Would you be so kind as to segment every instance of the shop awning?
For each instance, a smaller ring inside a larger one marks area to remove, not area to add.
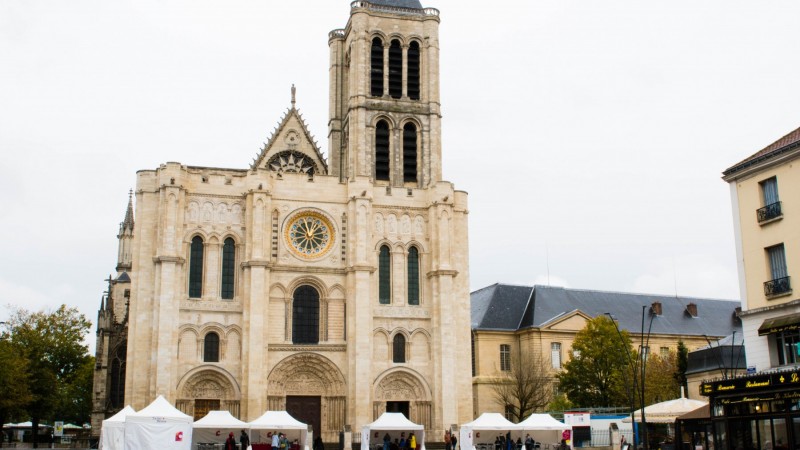
[[[800,329],[800,313],[796,313],[765,320],[759,328],[758,335],[762,336],[764,335],[773,334]]]

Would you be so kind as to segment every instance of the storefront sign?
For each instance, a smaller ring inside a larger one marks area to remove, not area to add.
[[[784,386],[800,385],[800,372],[784,372],[750,376],[728,380],[715,381],[701,384],[700,389],[701,395],[709,396],[717,394],[724,394],[730,392],[735,392],[759,390],[773,388],[780,388]]]

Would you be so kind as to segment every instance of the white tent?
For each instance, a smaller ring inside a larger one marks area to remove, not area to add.
[[[695,410],[707,404],[707,402],[680,397],[680,398],[671,400],[650,405],[644,408],[645,418],[648,423],[666,423],[670,424],[674,423],[677,418],[682,415]],[[641,423],[641,409],[634,412],[634,420]],[[622,420],[627,423],[631,421],[630,416]]]
[[[383,436],[388,433],[392,441],[399,438],[401,432],[406,432],[406,439],[413,431],[417,443],[417,447],[425,450],[425,434],[423,426],[412,422],[406,418],[404,414],[398,413],[385,412],[375,421],[362,427],[361,450],[370,450],[370,440],[374,438],[375,444],[383,445]]]
[[[127,415],[136,412],[129,404],[113,416],[102,421],[100,436],[99,449],[112,450],[124,450],[125,419]]]
[[[140,411],[127,415],[125,419],[125,450],[191,450],[192,432],[193,419],[172,406],[163,396],[159,395],[152,403]]]
[[[230,433],[234,433],[234,437],[238,442],[241,430],[248,428],[248,424],[232,416],[229,411],[209,411],[206,416],[194,422],[193,426],[192,441],[192,448],[195,448],[197,443],[224,443]]]
[[[571,430],[573,426],[562,423],[548,414],[533,414],[518,424],[522,429],[523,433],[530,431],[534,440],[538,442],[543,442],[552,444],[560,441],[563,430]]]
[[[271,441],[271,435],[275,432],[283,432],[291,443],[294,439],[298,439],[301,449],[308,450],[311,443],[312,437],[308,431],[308,425],[297,420],[285,411],[267,411],[260,417],[248,423],[248,427],[251,429],[250,439],[255,449],[257,443],[266,443],[268,448]]]
[[[492,450],[494,449],[494,440],[498,434],[522,430],[520,426],[509,421],[499,413],[484,413],[475,420],[466,424],[461,425],[459,446],[465,450],[476,450],[480,444],[482,448],[488,444]],[[484,435],[480,436],[483,431]]]

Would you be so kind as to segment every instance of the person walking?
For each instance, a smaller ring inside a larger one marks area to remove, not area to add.
[[[409,448],[412,450],[416,450],[417,446],[417,443],[415,434],[412,431],[409,436]]]
[[[457,444],[458,440],[456,434],[457,433],[452,433],[451,436],[451,446],[452,450],[457,450]]]
[[[234,433],[230,432],[228,437],[225,442],[224,446],[224,450],[237,450],[236,441],[234,437]]]
[[[447,450],[451,450],[451,435],[450,430],[446,430],[444,435],[445,449]]]
[[[280,438],[277,431],[272,434],[271,446],[272,450],[279,450],[280,444]]]
[[[241,431],[240,438],[241,450],[247,450],[249,446],[249,437],[245,430],[243,428]]]

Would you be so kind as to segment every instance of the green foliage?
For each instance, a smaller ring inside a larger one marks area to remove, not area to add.
[[[28,387],[29,378],[28,373],[28,362],[13,345],[8,334],[4,334],[0,338],[0,424],[17,421],[24,418],[24,406],[30,402],[32,397]]]
[[[49,312],[30,312],[21,308],[14,311],[10,320],[11,330],[8,337],[11,346],[27,368],[27,379],[23,377],[15,384],[22,390],[27,389],[30,395],[29,401],[21,403],[22,407],[30,417],[36,427],[41,419],[49,421],[67,419],[80,423],[88,422],[90,418],[91,386],[93,358],[88,354],[88,348],[81,342],[90,329],[92,323],[75,308],[68,308],[63,305],[56,310]],[[67,417],[55,415],[64,413]]]
[[[560,394],[555,396],[551,402],[547,406],[547,411],[556,412],[560,412],[567,411],[575,407],[564,394]]]
[[[649,405],[668,400],[671,400],[679,397],[679,385],[675,379],[677,354],[671,351],[668,355],[664,356],[656,354],[652,354],[647,357],[645,369],[645,405]]]
[[[686,372],[688,367],[688,349],[683,341],[679,341],[677,346],[676,365],[676,370],[674,374],[675,379],[679,386],[683,386],[685,391],[688,392],[688,385],[686,376]]]
[[[563,370],[558,376],[560,390],[565,393],[575,407],[620,406],[630,406],[630,400],[627,388],[632,379],[624,372],[630,369],[630,356],[632,352],[630,337],[626,331],[618,332],[613,321],[605,316],[600,316],[588,321],[586,327],[577,333],[570,352],[571,359],[563,365]]]

